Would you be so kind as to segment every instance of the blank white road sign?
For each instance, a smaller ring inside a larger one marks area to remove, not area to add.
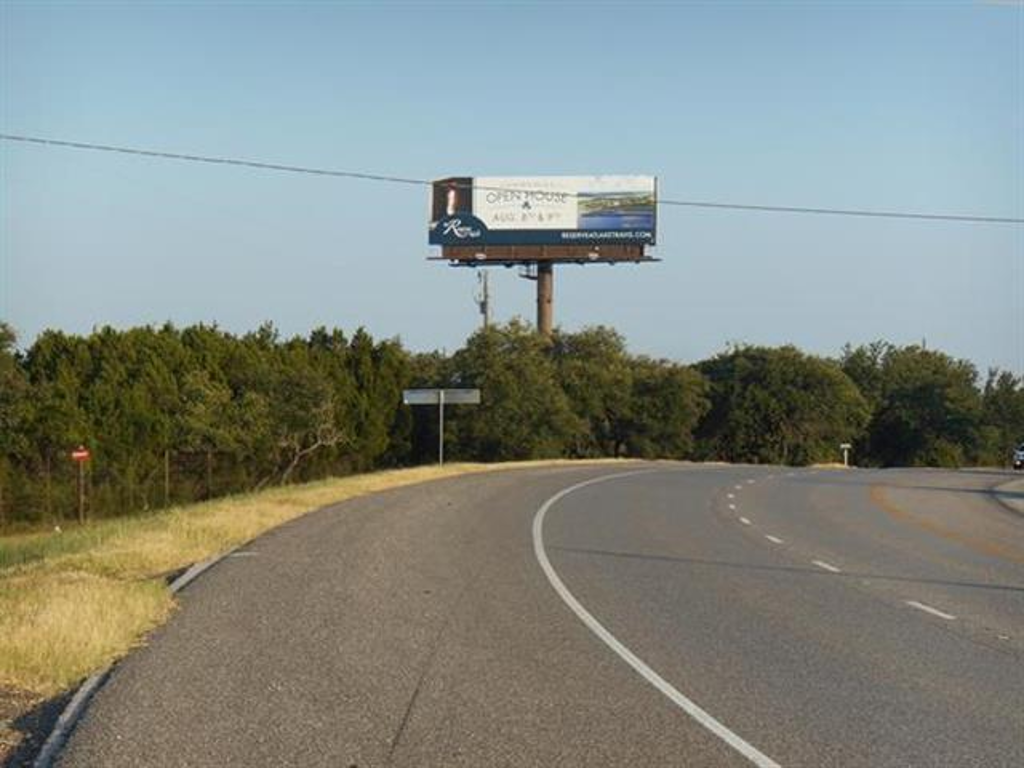
[[[441,405],[443,395],[443,403],[447,405],[452,404],[480,404],[480,389],[408,389],[403,391],[403,403],[407,405]]]

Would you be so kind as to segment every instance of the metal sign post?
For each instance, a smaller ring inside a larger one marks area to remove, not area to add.
[[[438,456],[439,466],[443,466],[444,460],[444,412],[445,404],[457,405],[455,404],[475,405],[480,403],[480,389],[456,389],[428,388],[426,389],[409,389],[403,391],[403,403],[407,405],[437,405],[439,412],[439,435]]]
[[[78,479],[77,483],[78,497],[78,517],[79,523],[85,523],[85,464],[90,458],[90,451],[81,445],[70,453],[70,458],[78,464]]]
[[[843,455],[843,463],[845,467],[849,467],[849,453],[853,446],[849,443],[843,443],[839,445]]]

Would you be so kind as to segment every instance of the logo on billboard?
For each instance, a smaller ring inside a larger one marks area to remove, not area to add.
[[[461,240],[464,239],[476,239],[481,237],[481,230],[468,225],[464,225],[461,219],[455,218],[443,222],[441,229],[442,235],[446,237],[451,236]]]

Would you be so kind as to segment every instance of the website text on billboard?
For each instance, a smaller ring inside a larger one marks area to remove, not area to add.
[[[652,176],[542,176],[538,177],[450,177],[433,182],[430,208],[429,243],[433,245],[553,245],[569,243],[654,245],[656,240],[656,179]]]

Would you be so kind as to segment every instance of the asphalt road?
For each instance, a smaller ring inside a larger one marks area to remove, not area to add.
[[[616,468],[530,470],[471,476],[383,493],[316,512],[258,539],[187,587],[174,619],[120,665],[92,702],[61,758],[60,766],[647,766],[1023,766],[1024,758],[1024,517],[995,502],[986,489],[1013,478],[1004,473],[803,470],[658,464]]]

